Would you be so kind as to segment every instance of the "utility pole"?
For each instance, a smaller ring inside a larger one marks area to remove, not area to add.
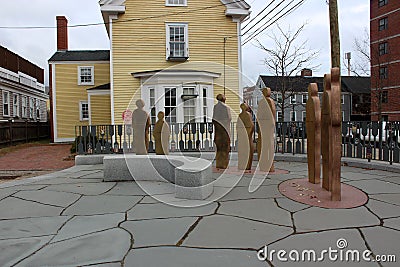
[[[341,60],[340,53],[340,38],[339,33],[338,12],[338,7],[337,0],[329,0],[329,8],[330,26],[331,48],[331,66],[332,68],[337,67],[340,69],[340,65]]]

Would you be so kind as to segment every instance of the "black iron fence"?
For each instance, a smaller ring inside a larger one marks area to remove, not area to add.
[[[351,121],[353,122],[342,122],[342,156],[347,157],[358,158],[370,160],[380,160],[398,163],[400,162],[400,122],[363,122]],[[75,130],[76,136],[75,143],[78,154],[87,154],[116,153],[133,152],[133,131],[130,125],[97,125],[95,126],[76,126]],[[203,123],[173,124],[169,126],[171,132],[169,146],[170,151],[192,152],[193,151],[214,151],[214,128],[211,122]],[[307,135],[305,122],[299,121],[294,122],[276,122],[275,143],[275,153],[307,154]],[[236,152],[237,146],[237,138],[236,123],[231,123],[231,150]],[[152,132],[155,125],[150,126],[150,136],[149,153],[156,151]],[[257,143],[257,131],[254,132],[254,142]],[[322,132],[322,138],[324,138],[324,132]]]
[[[38,122],[28,121],[22,122],[8,121],[0,122],[0,147],[10,146],[18,143],[34,141],[42,139],[49,138],[50,136],[50,127],[48,122]]]

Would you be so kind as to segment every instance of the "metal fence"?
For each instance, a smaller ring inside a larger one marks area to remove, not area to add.
[[[48,122],[33,122],[29,121],[21,122],[7,121],[9,122],[0,122],[0,147],[10,146],[18,143],[34,141],[42,139],[49,138],[50,136],[50,128]]]
[[[400,159],[400,122],[361,122],[353,121],[351,122],[342,122],[342,156],[347,157],[377,160],[399,163]],[[78,154],[87,154],[116,153],[133,152],[133,131],[130,125],[97,125],[95,126],[76,126],[75,130],[76,136],[75,143]],[[171,132],[169,146],[170,151],[192,152],[195,151],[214,151],[214,128],[211,122],[203,123],[173,124],[169,126]],[[307,135],[305,122],[301,121],[294,122],[277,122],[275,136],[275,153],[307,154]],[[236,123],[231,123],[231,151],[237,151],[237,138]],[[152,132],[155,125],[150,126],[150,136],[149,153],[155,152],[155,146]],[[254,142],[257,143],[257,131],[254,132]],[[325,138],[324,131],[321,138]]]

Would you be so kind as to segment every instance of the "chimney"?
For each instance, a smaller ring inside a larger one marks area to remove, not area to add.
[[[68,50],[68,20],[64,17],[66,16],[58,16],[56,17],[57,23],[57,51],[63,51]]]
[[[312,70],[310,69],[305,68],[301,70],[301,77],[312,77]]]

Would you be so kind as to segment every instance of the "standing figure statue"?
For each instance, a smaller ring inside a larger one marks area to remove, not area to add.
[[[271,98],[271,89],[269,88],[262,89],[263,97],[258,103],[257,116],[258,125],[257,132],[258,134],[257,147],[259,170],[266,172],[274,172],[274,161],[273,163],[275,149],[274,146],[275,119],[276,109],[275,104]]]
[[[164,120],[165,114],[161,110],[158,114],[158,120],[155,125],[154,129],[153,134],[155,141],[155,151],[157,155],[168,155],[169,153],[169,143],[170,131],[168,123]]]
[[[241,110],[242,110],[239,116],[237,121],[238,143],[238,170],[251,170],[253,158],[254,148],[253,139],[254,129],[254,125],[248,104],[242,103],[240,106]]]
[[[215,137],[214,142],[216,146],[217,150],[216,155],[216,168],[221,169],[227,169],[229,162],[230,142],[230,138],[231,116],[230,109],[225,105],[226,97],[222,94],[218,94],[217,97],[218,103],[214,106],[213,115],[213,119],[212,119],[215,130]]]
[[[136,101],[137,110],[136,108],[132,114],[133,139],[134,148],[137,155],[146,155],[148,151],[149,145],[149,136],[150,118],[148,113],[143,109],[145,105],[144,100],[140,99]]]
[[[320,100],[318,96],[318,87],[316,83],[311,83],[308,88],[308,99],[306,105],[306,121],[307,143],[308,172],[309,182],[315,184],[320,184],[321,163],[320,165],[321,157],[321,115]]]

